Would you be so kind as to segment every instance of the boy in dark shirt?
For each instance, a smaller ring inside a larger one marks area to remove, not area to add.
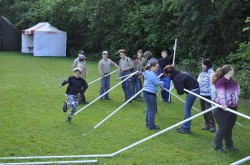
[[[164,68],[168,65],[171,65],[173,62],[173,54],[172,54],[169,56],[167,51],[165,50],[164,49],[161,53],[162,58],[158,60],[159,65],[160,69],[160,73],[159,74],[163,73]],[[167,90],[169,90],[170,89],[171,81],[169,76],[162,75],[160,78],[160,80],[164,82],[164,85]],[[170,95],[168,91],[162,90],[161,93],[162,98],[163,102],[170,103],[171,101]]]
[[[77,109],[80,96],[81,96],[81,93],[84,93],[88,87],[88,85],[86,81],[81,77],[81,69],[79,68],[75,68],[74,71],[74,76],[67,77],[69,78],[65,80],[58,86],[61,87],[65,85],[65,84],[69,84],[66,91],[67,99],[68,100],[64,103],[63,110],[65,113],[69,107],[72,107],[72,109],[68,116],[66,121],[69,122],[71,121],[73,116]]]

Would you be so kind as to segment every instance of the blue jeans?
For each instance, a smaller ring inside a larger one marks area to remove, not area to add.
[[[193,95],[189,93],[187,93],[185,106],[184,107],[184,120],[191,117],[191,109],[196,99],[196,96]],[[191,124],[191,120],[182,124],[182,128],[185,130],[190,131]],[[193,93],[200,94],[200,89],[198,88],[196,89],[191,90]]]
[[[125,97],[125,101],[129,99],[130,99],[131,95],[131,91],[130,87],[131,81],[131,76],[130,78],[126,80],[126,81],[122,83],[122,87]],[[122,77],[131,73],[130,71],[123,71],[121,75]],[[127,77],[123,78],[120,80],[123,80],[127,78]]]
[[[170,93],[164,90],[162,90],[161,93],[162,98],[164,102],[171,102]],[[171,83],[170,77],[166,76],[164,76],[159,79],[164,82],[164,87],[169,90],[170,88],[170,81]]]
[[[156,94],[151,93],[144,91],[144,97],[146,104],[147,109],[146,110],[146,126],[151,129],[153,129],[155,126],[155,122],[154,120],[157,107],[156,100],[157,102],[157,99]]]
[[[101,79],[100,88],[100,95],[101,95],[110,89],[110,75],[107,76]],[[105,98],[109,98],[109,93],[108,93],[103,96]]]
[[[134,75],[133,77],[132,75],[131,83],[131,87],[130,85],[131,89],[131,98],[133,96],[141,90],[141,81],[139,77],[138,79],[139,75]],[[140,98],[140,96],[141,98],[140,93],[134,98]]]

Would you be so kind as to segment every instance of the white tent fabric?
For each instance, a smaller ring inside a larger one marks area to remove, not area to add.
[[[42,22],[28,29],[24,30],[22,30],[22,48],[21,52],[24,53],[33,53],[34,56],[55,56],[66,57],[66,51],[67,33],[59,30],[48,23],[46,22]]]

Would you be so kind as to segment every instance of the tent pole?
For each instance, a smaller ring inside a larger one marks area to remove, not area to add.
[[[85,109],[92,104],[98,100],[112,90],[125,81],[138,72],[139,71],[135,72],[134,73],[130,75],[126,78],[117,84],[113,87],[111,88],[107,91],[98,97],[88,104],[76,112],[74,115],[78,114],[80,112]]]
[[[127,150],[144,142],[155,137],[168,131],[186,122],[191,120],[204,114],[211,111],[212,110],[218,107],[216,106],[214,106],[210,108],[195,115],[190,117],[191,118],[186,119],[171,126],[163,130],[156,133],[141,140],[126,147],[118,151],[113,153],[113,156],[117,156],[116,155]]]
[[[96,128],[98,127],[109,118],[112,116],[123,107],[130,101],[134,98],[145,89],[143,87],[141,90],[134,95],[119,107],[113,112],[98,124],[93,128]],[[162,74],[161,73],[158,77],[158,78],[161,77]]]
[[[116,72],[117,71],[119,70],[115,70],[106,75],[102,77],[100,77],[97,79],[92,81],[87,85],[89,85],[99,80],[112,74]]]

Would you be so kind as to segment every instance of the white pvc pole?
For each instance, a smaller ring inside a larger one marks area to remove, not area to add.
[[[165,129],[143,139],[126,147],[114,153],[113,152],[113,156],[114,156],[129,149],[146,141],[155,137],[172,129],[186,122],[191,120],[208,112],[218,107],[216,106],[214,106],[210,108],[193,116],[180,122],[173,125]]]
[[[250,156],[248,156],[244,158],[229,165],[238,165],[247,161],[250,161]]]
[[[76,164],[91,163],[97,163],[97,160],[78,160],[76,161],[58,161],[42,162],[30,162],[14,163],[0,163],[0,165],[38,165],[53,164]]]
[[[174,51],[173,60],[173,65],[175,65],[175,61],[176,53],[177,43],[177,39],[175,39]]]
[[[174,67],[175,63],[176,52],[177,44],[177,39],[175,39],[174,51],[173,60],[172,66],[173,65]],[[168,100],[170,103],[170,92],[169,95],[169,100]],[[172,83],[172,82],[170,79],[170,87]]]
[[[113,155],[111,154],[98,154],[94,155],[73,155],[57,156],[37,156],[21,157],[0,157],[0,160],[20,160],[35,159],[55,159],[70,158],[91,158],[95,157],[93,158],[102,157],[113,157]]]
[[[137,94],[141,93],[144,89],[143,87],[142,89],[129,99],[125,102],[119,107],[108,116],[98,124],[93,128],[95,128],[99,127],[99,126],[112,116],[123,107],[134,98],[138,95]]]
[[[198,97],[216,106],[222,108],[222,106],[214,102],[199,95],[197,95],[197,94],[186,89],[183,90]],[[233,110],[229,108],[226,108],[226,110],[230,112],[238,115],[250,120],[250,117],[248,116]]]
[[[134,98],[135,98],[137,94],[138,94],[144,90],[144,88],[142,88],[142,89],[129,99],[119,107],[113,112],[102,121],[93,128],[96,128],[104,122],[109,118],[123,107],[130,101]],[[158,77],[158,78],[162,76],[163,73],[161,73]]]
[[[163,89],[167,91],[176,97],[177,98],[184,103],[186,103],[183,99],[179,97],[169,90],[168,90],[165,88]],[[198,112],[200,111],[196,108],[192,106],[192,108]]]
[[[105,95],[110,91],[112,90],[119,85],[125,81],[138,72],[137,70],[136,72],[132,72],[134,73],[129,75],[131,76],[129,76],[117,84],[113,87],[111,88],[107,91],[98,97],[88,104],[75,113],[74,115],[78,114],[80,112],[92,104]]]
[[[88,83],[88,85],[90,85],[95,82],[99,80],[112,74],[116,72],[118,70],[115,70],[106,75],[102,77],[99,77],[98,79],[91,81],[93,82]]]
[[[136,73],[134,72],[133,72],[129,74],[121,77],[116,78],[118,79],[121,79],[131,75],[132,74]],[[137,71],[135,72],[139,72],[141,71]]]

